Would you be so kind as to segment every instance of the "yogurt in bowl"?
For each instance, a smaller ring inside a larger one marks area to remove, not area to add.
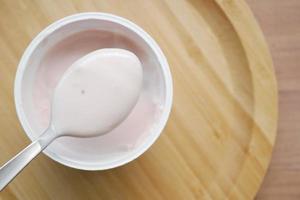
[[[60,163],[70,167],[86,170],[102,170],[116,167],[132,161],[146,151],[155,141],[161,133],[168,119],[172,103],[172,81],[167,60],[157,44],[148,34],[135,24],[123,18],[103,13],[81,13],[64,18],[52,24],[41,32],[30,44],[22,56],[17,72],[15,83],[15,100],[18,117],[26,133],[31,140],[36,139],[48,126],[50,119],[50,105],[54,89],[63,74],[74,61],[95,50],[105,48],[119,48],[128,50],[134,53],[140,59],[143,69],[143,81],[141,94],[137,103],[128,117],[117,127],[105,135],[91,138],[80,138],[62,137],[53,142],[44,152],[47,156]]]

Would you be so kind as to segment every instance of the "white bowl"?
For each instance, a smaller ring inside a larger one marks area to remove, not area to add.
[[[142,62],[144,74],[143,91],[139,101],[128,118],[118,127],[106,135],[93,138],[75,138],[67,137],[59,138],[42,152],[54,160],[64,165],[78,169],[89,170],[102,170],[117,167],[132,161],[146,151],[155,141],[161,133],[168,119],[172,103],[172,80],[167,61],[163,53],[155,41],[143,30],[135,24],[123,18],[114,15],[102,13],[81,13],[75,15],[69,16],[55,22],[46,28],[34,38],[25,51],[19,64],[16,76],[14,92],[16,108],[19,119],[28,137],[33,140],[40,135],[45,127],[40,124],[33,97],[34,89],[36,85],[36,75],[38,70],[42,65],[44,57],[51,48],[72,35],[84,31],[96,31],[100,38],[104,38],[102,42],[96,42],[97,48],[110,47],[116,47],[128,49],[135,52]],[[126,139],[131,137],[121,138],[126,136],[121,135],[122,132],[132,132],[132,138],[138,139],[129,147],[122,143]],[[115,143],[108,149],[103,147],[107,139],[113,140]],[[152,106],[150,112],[147,106],[143,108],[145,102]],[[86,37],[82,40],[91,40],[94,37]],[[81,33],[82,36],[86,35]]]

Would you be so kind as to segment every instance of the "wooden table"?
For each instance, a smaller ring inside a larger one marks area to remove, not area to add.
[[[295,199],[300,199],[300,0],[247,0],[263,31],[268,42],[277,76],[279,91],[279,123],[277,139],[270,167],[263,184],[257,196],[257,199],[283,200],[284,199],[290,200]]]
[[[272,53],[279,83],[280,99],[280,113],[278,137],[271,166],[269,172],[261,189],[257,196],[258,199],[300,199],[300,161],[297,150],[300,142],[300,135],[296,132],[300,130],[300,115],[298,101],[300,102],[300,91],[297,87],[297,77],[300,77],[300,70],[296,68],[300,60],[300,11],[300,4],[299,0],[247,0],[261,25],[264,31]],[[76,190],[80,190],[80,180],[86,185],[94,185],[96,181],[94,172],[84,174],[55,163],[44,156],[40,156],[37,160],[20,175],[19,184],[12,183],[15,190],[5,193],[0,199],[16,199],[21,198],[18,185],[22,185],[28,188],[32,185],[36,185],[37,181],[39,175],[46,174],[61,173],[60,178],[51,177],[53,182],[52,187],[59,193],[69,192],[69,198],[73,197],[70,192],[75,188]],[[5,40],[0,40],[0,46],[11,46],[9,51],[2,51],[2,56],[9,59],[0,59],[1,65],[16,66],[20,57],[31,38],[35,36],[40,28],[46,26],[48,22],[43,21],[44,16],[34,10],[26,14],[26,6],[24,2],[20,0],[18,1],[5,1],[5,3],[0,2],[0,13],[14,13],[18,16],[28,19],[32,18],[38,19],[20,31],[21,24],[18,25],[16,30],[13,24],[5,23],[10,20],[2,20],[3,26],[0,27],[0,34],[6,33],[5,37],[18,38],[19,43],[10,43]],[[41,10],[54,19],[61,17],[61,13],[57,14],[56,9],[63,10],[66,14],[72,14],[74,10],[81,8],[82,11],[90,10],[96,2],[88,1],[84,4],[74,0],[73,3],[59,3],[60,1],[52,7],[47,8],[36,6],[35,9]],[[2,96],[0,97],[6,102],[13,102],[13,85],[15,68],[2,68],[0,72],[0,85]],[[12,148],[0,148],[0,151],[5,158],[9,158],[13,154],[22,148],[28,140],[25,135],[17,134],[12,135],[1,135],[5,140],[12,143],[6,144]],[[11,125],[15,123],[16,127],[4,126],[1,129],[11,133],[15,131],[21,133],[22,129],[18,123],[12,122],[16,117],[13,104],[5,105],[0,103],[0,122],[8,121]],[[43,179],[40,183],[41,186],[36,190],[31,190],[32,196],[38,199],[46,196],[50,198],[58,197],[59,195],[46,193],[48,192],[42,188],[47,185],[47,180]],[[128,174],[130,171],[126,167],[121,170],[115,170],[114,173],[127,178],[129,180],[135,181],[132,174]],[[66,185],[65,189],[58,187],[60,180],[75,180],[72,189]],[[75,196],[79,199],[101,197],[101,192],[90,192],[90,196]],[[103,177],[114,182],[113,172],[102,172]],[[105,4],[97,0],[97,6],[106,9]],[[131,183],[126,187],[132,187],[139,188],[137,183]],[[47,4],[45,0],[38,3],[32,1],[33,5]],[[134,195],[137,196],[141,195],[142,191],[136,190]],[[9,84],[1,88],[1,81]],[[130,194],[121,188],[117,188],[125,194]],[[14,11],[14,3],[18,4],[18,9]],[[20,24],[22,20],[13,20],[15,22]],[[23,178],[28,177],[33,174],[36,175],[28,179]],[[48,164],[53,172],[49,173]],[[105,185],[106,183],[100,180],[96,180]],[[29,14],[30,18],[24,16]],[[131,166],[137,165],[134,162]],[[55,184],[55,180],[57,184],[57,189]],[[21,32],[25,30],[25,34]]]

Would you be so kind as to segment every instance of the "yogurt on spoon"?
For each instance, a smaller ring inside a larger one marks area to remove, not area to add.
[[[65,73],[56,87],[52,101],[51,116],[50,126],[40,137],[0,168],[0,191],[36,156],[55,139],[62,136],[87,137],[91,137],[105,134],[120,124],[129,114],[137,102],[142,86],[143,77],[141,64],[138,58],[131,52],[121,49],[101,49],[90,53],[76,61]]]
[[[142,68],[139,59],[132,53],[126,50],[120,49],[101,49],[88,54],[77,61],[68,69],[56,87],[52,104],[51,122],[55,131],[67,135],[82,137],[87,137],[105,134],[116,126],[126,118],[136,103],[138,99],[142,85]]]

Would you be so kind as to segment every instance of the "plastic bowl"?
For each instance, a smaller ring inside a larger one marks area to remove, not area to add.
[[[14,92],[17,114],[27,136],[33,141],[41,134],[45,128],[39,121],[39,115],[36,110],[33,94],[37,83],[37,72],[43,65],[43,60],[51,48],[60,43],[77,34],[80,40],[88,40],[85,42],[94,42],[97,48],[114,47],[127,49],[132,51],[137,54],[143,65],[144,80],[143,85],[143,90],[140,99],[130,115],[120,126],[103,136],[91,138],[79,138],[63,137],[56,140],[46,148],[43,152],[52,159],[64,165],[74,168],[85,170],[101,170],[113,168],[123,165],[135,159],[146,151],[158,138],[167,122],[170,113],[172,102],[172,81],[168,63],[163,53],[155,41],[143,30],[135,24],[123,18],[114,15],[103,13],[82,13],[69,16],[55,22],[46,28],[34,38],[25,51],[19,64],[16,76]],[[110,148],[104,147],[108,140],[114,141]],[[133,142],[129,145],[124,143],[125,140],[130,140],[132,137]],[[71,46],[70,49],[81,48],[80,46]],[[94,36],[99,39],[96,41],[92,41]],[[132,135],[121,134],[130,132]]]

